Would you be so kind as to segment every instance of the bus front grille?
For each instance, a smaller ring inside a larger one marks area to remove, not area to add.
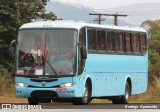
[[[56,92],[48,90],[38,90],[31,92],[31,97],[36,98],[58,98],[58,94]]]

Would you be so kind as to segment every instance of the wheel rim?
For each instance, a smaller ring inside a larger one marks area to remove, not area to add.
[[[125,98],[127,104],[129,102],[130,90],[129,85],[127,85],[126,89],[126,93]]]
[[[87,103],[88,103],[88,89],[89,88],[85,87],[84,96],[84,102]]]
[[[129,93],[127,89],[126,96],[126,101],[128,101],[129,97]]]

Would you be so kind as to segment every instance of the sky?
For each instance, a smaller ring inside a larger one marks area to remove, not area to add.
[[[138,3],[160,3],[160,0],[56,0],[59,1],[67,3],[71,3],[80,4],[80,5],[89,7],[95,9],[101,9],[110,8],[122,6],[133,4]],[[53,1],[55,0],[50,0]]]

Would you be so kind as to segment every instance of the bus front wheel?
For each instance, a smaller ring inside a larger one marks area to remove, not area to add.
[[[85,105],[89,103],[90,103],[91,99],[91,93],[90,95],[91,90],[90,92],[90,86],[89,88],[88,84],[86,84],[84,90],[84,94],[82,98],[79,98],[74,101],[73,102],[74,105]]]
[[[29,105],[38,105],[39,103],[38,99],[36,98],[28,98],[28,101]]]

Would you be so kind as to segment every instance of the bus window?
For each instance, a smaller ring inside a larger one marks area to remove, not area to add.
[[[125,43],[126,47],[125,50],[127,53],[131,52],[131,38],[129,37],[131,37],[130,33],[125,33]]]
[[[80,31],[80,36],[79,41],[81,42],[82,46],[86,46],[86,32],[85,28],[82,28]]]
[[[101,30],[101,39],[102,37],[101,42],[102,40],[101,49],[102,51],[106,51],[106,37],[104,29],[102,32]]]
[[[114,39],[114,32],[112,31],[108,31],[106,32],[107,34],[107,38],[106,36],[107,40],[107,50],[108,52],[113,51],[115,51],[115,46],[114,42],[115,44]]]
[[[94,51],[97,50],[96,37],[96,30],[90,29],[86,32],[88,32],[88,49],[89,53],[90,51]]]
[[[92,44],[92,48],[93,50],[97,50],[97,45],[96,34],[96,30],[92,30],[92,42],[91,40]]]
[[[98,50],[101,50],[101,31],[98,31],[97,29],[97,38]]]
[[[99,31],[97,31],[97,38],[98,50],[101,52],[105,52],[106,50],[105,51],[106,47],[106,42],[105,31],[103,30]]]
[[[78,55],[79,53],[78,58],[78,75],[79,75],[83,72],[85,64],[85,60],[83,58],[82,60],[81,52],[81,48],[82,46],[86,48],[86,29],[84,28],[83,27],[80,31],[79,39],[79,43],[81,43],[81,44],[78,49]]]
[[[133,36],[133,49],[134,53],[140,53],[140,46],[139,33],[134,33]]]
[[[121,32],[116,32],[115,36],[116,40],[116,48],[117,52],[123,52],[123,33]]]
[[[92,39],[92,30],[87,30],[88,40],[88,50],[92,50],[92,43],[91,45]]]
[[[142,55],[147,49],[146,36],[146,34],[142,33],[144,34],[141,34],[140,41],[141,51]]]

